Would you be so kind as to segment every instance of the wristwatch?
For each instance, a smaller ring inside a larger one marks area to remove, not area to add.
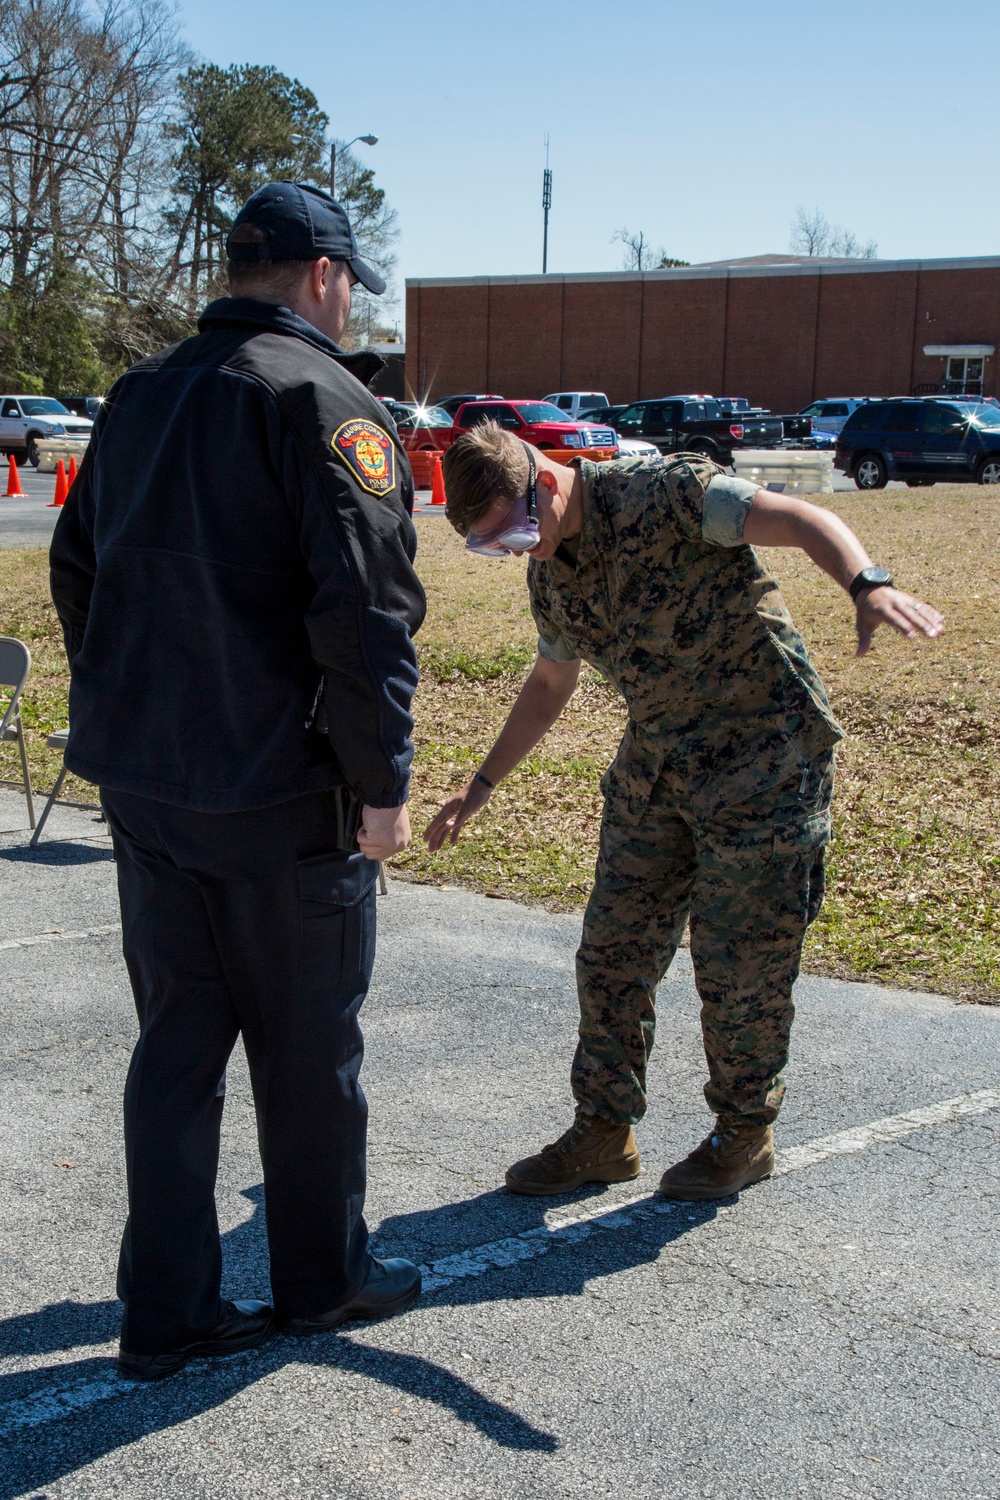
[[[852,600],[856,602],[860,593],[868,589],[886,586],[893,586],[893,580],[889,572],[880,566],[867,566],[854,579],[849,586],[849,590]]]

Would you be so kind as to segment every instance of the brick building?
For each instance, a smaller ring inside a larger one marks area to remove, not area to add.
[[[532,398],[559,390],[604,390],[614,403],[686,392],[739,395],[774,411],[796,410],[818,396],[927,394],[949,380],[987,395],[999,394],[996,348],[1000,341],[1000,257],[925,261],[806,260],[796,257],[764,256],[751,259],[645,272],[407,280],[406,380],[413,397],[431,400],[466,390]]]

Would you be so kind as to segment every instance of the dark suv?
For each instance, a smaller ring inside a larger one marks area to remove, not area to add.
[[[836,445],[835,466],[854,478],[858,489],[882,489],[890,479],[901,479],[911,486],[925,486],[935,482],[1000,484],[1000,408],[973,400],[909,399],[869,401],[853,412],[842,429]]]

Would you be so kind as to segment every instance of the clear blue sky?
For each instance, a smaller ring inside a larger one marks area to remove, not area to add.
[[[689,262],[786,250],[796,205],[820,206],[830,220],[877,241],[881,258],[1000,254],[1000,195],[997,191],[1000,4],[966,7],[929,0],[842,0],[824,6],[788,0],[635,0],[616,6],[595,0],[383,0],[371,5],[285,0],[180,0],[188,42],[208,61],[271,63],[311,87],[341,139],[370,132],[381,138],[375,149],[359,148],[399,213],[399,289],[405,277],[526,273],[541,270],[541,179],[547,130],[554,178],[549,271],[620,269],[621,247],[610,240],[625,225]]]

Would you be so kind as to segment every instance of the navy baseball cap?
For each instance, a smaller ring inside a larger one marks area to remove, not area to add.
[[[272,182],[258,189],[247,201],[238,213],[227,241],[227,256],[232,261],[295,260],[313,260],[323,257],[346,261],[361,284],[375,295],[382,295],[387,288],[384,279],[358,255],[357,242],[345,209],[328,193],[311,185],[288,182]],[[232,243],[232,232],[246,223],[262,231],[266,238],[263,243]]]

